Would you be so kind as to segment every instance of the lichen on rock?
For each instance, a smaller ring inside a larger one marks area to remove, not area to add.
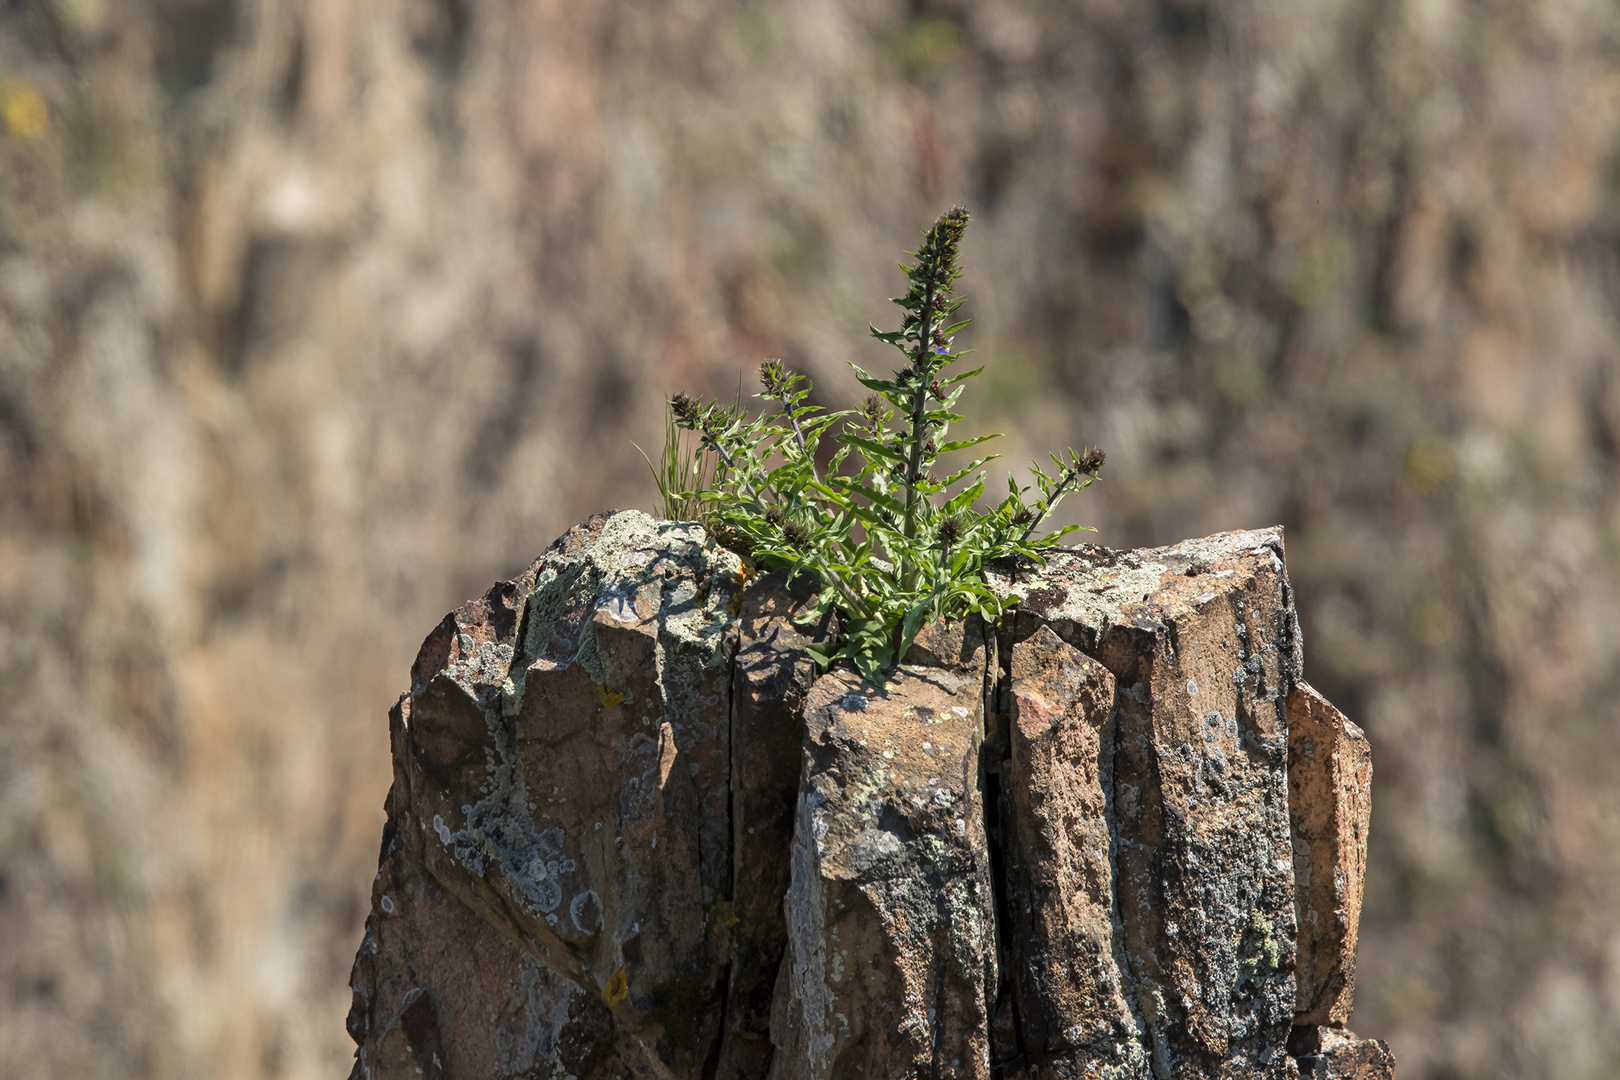
[[[395,770],[373,907],[353,976],[357,1076],[548,1076],[815,1080],[851,1077],[1150,1079],[1387,1075],[1387,1047],[1345,1033],[1366,829],[1366,741],[1301,680],[1302,648],[1277,530],[1231,533],[1137,553],[1078,548],[994,581],[1027,599],[995,628],[978,622],[928,626],[883,688],[839,667],[818,676],[808,647],[837,627],[802,625],[807,583],[753,575],[698,527],[627,512],[595,517],[564,534],[529,570],[448,616],[426,640],[390,722]]]

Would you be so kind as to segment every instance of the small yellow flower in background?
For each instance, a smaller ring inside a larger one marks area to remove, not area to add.
[[[0,113],[3,117],[6,128],[11,135],[24,140],[34,140],[44,135],[49,122],[49,109],[43,97],[23,79],[11,79],[6,82],[0,93]]]

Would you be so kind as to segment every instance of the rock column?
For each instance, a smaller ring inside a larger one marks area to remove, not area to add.
[[[569,531],[524,574],[453,613],[428,637],[390,721],[395,772],[373,902],[353,976],[356,1078],[544,1077],[763,1080],[1004,1078],[1126,1080],[1390,1080],[1388,1046],[1348,1033],[1372,771],[1365,737],[1307,684],[1280,530],[1231,533],[1128,554],[1090,546],[1054,554],[1045,568],[1007,567],[992,582],[1024,598],[1002,625],[931,625],[882,688],[840,668],[818,675],[806,648],[837,626],[803,624],[807,582],[754,573],[699,528],[630,512],[598,516]]]

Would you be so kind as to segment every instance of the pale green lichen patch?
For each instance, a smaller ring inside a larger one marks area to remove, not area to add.
[[[1219,534],[1173,546],[1125,553],[1090,546],[1057,552],[1048,557],[1046,567],[1015,579],[1006,573],[987,573],[991,585],[1001,596],[1024,595],[1024,609],[1053,624],[1068,623],[1095,630],[1124,620],[1127,609],[1162,589],[1166,578],[1210,572],[1215,579],[1231,577],[1232,569],[1210,570],[1214,563],[1247,555],[1280,575],[1282,542],[1280,529],[1267,529]],[[1198,602],[1208,602],[1218,594],[1206,591]]]
[[[1135,553],[1123,554],[1090,547],[1057,552],[1048,557],[1047,565],[1032,576],[1017,581],[1005,573],[987,572],[987,581],[1000,596],[1022,595],[1023,607],[1050,623],[1067,623],[1096,628],[1118,621],[1126,605],[1142,602],[1144,597],[1159,589],[1169,565],[1141,558]]]
[[[578,648],[573,658],[573,662],[583,668],[597,684],[606,687],[612,682],[606,659],[602,652],[594,621],[586,621],[581,631]]]
[[[1125,605],[1141,602],[1144,596],[1158,589],[1167,567],[1158,563],[1127,558],[1116,565],[1090,568],[1079,581],[1065,581],[1065,595],[1061,602],[1043,615],[1052,621],[1067,621],[1090,626],[1103,626],[1119,619],[1121,610]]]
[[[583,993],[573,982],[552,972],[529,955],[523,954],[518,979],[507,984],[503,1012],[490,1018],[494,1023],[494,1039],[502,1076],[533,1076],[556,1080],[573,1080],[573,1075],[564,1066],[560,1053],[564,1047],[564,1034],[570,1023],[572,1002]]]
[[[541,946],[538,954],[566,953],[587,970],[607,951],[619,965],[615,933],[636,933],[639,870],[621,863],[620,841],[625,822],[611,820],[612,809],[584,836],[570,806],[560,819],[551,816],[557,808],[593,795],[539,784],[525,773],[524,740],[534,736],[524,712],[524,686],[532,672],[580,668],[595,684],[603,714],[626,708],[630,717],[661,716],[678,748],[678,767],[698,781],[702,895],[709,900],[713,881],[729,879],[729,863],[708,853],[722,851],[726,826],[730,660],[735,648],[735,600],[746,580],[738,557],[719,547],[697,524],[660,522],[632,510],[614,515],[548,552],[528,579],[533,583],[520,603],[518,648],[464,645],[456,673],[483,685],[486,771],[480,788],[433,815],[433,832],[463,870],[484,885]],[[638,636],[656,661],[656,677],[649,687],[645,668],[638,668]],[[606,930],[606,945],[593,943]],[[605,843],[607,855],[592,856]]]
[[[1281,945],[1276,934],[1272,919],[1257,907],[1252,912],[1249,925],[1240,949],[1239,974],[1234,992],[1258,977],[1277,970],[1281,962]]]
[[[1116,1063],[1102,1066],[1096,1074],[1098,1080],[1138,1080],[1150,1063],[1148,1052],[1143,1045],[1139,1036],[1133,1034],[1123,1041],[1115,1043]]]
[[[511,645],[486,641],[473,646],[471,638],[461,635],[462,657],[446,663],[445,673],[475,700],[481,700],[487,696],[486,689],[494,687],[504,692],[514,653]]]
[[[743,582],[740,558],[718,546],[696,522],[660,522],[639,511],[621,511],[607,520],[593,539],[574,551],[548,555],[525,602],[526,631],[521,646],[521,662],[513,673],[513,689],[503,704],[506,715],[515,715],[521,704],[523,669],[536,660],[579,664],[601,685],[611,685],[607,665],[599,650],[594,618],[599,612],[618,624],[633,625],[657,617],[661,644],[700,650],[706,667],[725,661],[727,633],[735,620],[728,606]]]

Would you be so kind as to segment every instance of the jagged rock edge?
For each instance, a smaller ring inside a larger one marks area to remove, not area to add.
[[[444,866],[447,854],[420,840],[427,823],[410,832],[424,856],[420,862],[441,885],[537,961],[596,997],[603,996],[565,943],[544,929],[527,913],[516,909],[493,885],[462,865]],[[538,574],[538,564],[563,546],[566,536],[548,548],[530,571],[511,582],[523,589],[521,610],[517,615],[513,647],[494,646],[494,651],[506,650],[507,673],[500,694],[492,701],[459,678],[455,680],[478,704],[497,749],[507,741],[501,720],[513,715],[522,702],[528,665],[540,654],[529,646],[537,630],[535,599],[558,575],[550,568]],[[980,674],[985,696],[978,749],[980,794],[987,838],[995,836],[995,846],[1003,844],[1007,820],[998,805],[999,826],[990,829],[992,807],[986,782],[992,747],[988,733],[993,722],[1004,738],[1010,710],[1010,623],[986,627],[986,653]],[[1143,995],[1144,989],[1126,950],[1115,958],[1123,975],[1131,982],[1126,1000],[1139,1031],[1152,1045],[1143,1048],[1157,1077],[1167,1077],[1174,1055],[1148,1013],[1160,1013]],[[739,604],[727,605],[724,621],[710,628],[716,644],[705,667],[718,662],[726,669],[728,692],[726,721],[734,755],[739,703],[735,690],[739,649]],[[1279,701],[1301,680],[1303,648],[1292,586],[1281,569],[1278,636],[1285,662],[1280,665]],[[1115,810],[1115,789],[1112,779],[1106,787],[1110,866],[1117,886],[1110,898],[1110,913],[1116,932],[1114,951],[1121,953],[1123,924],[1117,889],[1120,820]],[[998,954],[1008,928],[1004,924],[1009,885],[1004,861],[990,860],[991,912]],[[653,1049],[631,1034],[633,1029],[620,1022],[620,1009],[607,1002],[620,1035],[630,1035],[643,1064],[659,1077],[672,1075]],[[615,568],[601,566],[592,558],[582,557],[563,590],[578,590],[581,578],[596,579],[595,593]],[[1061,626],[1042,616],[1037,623],[1049,626],[1086,655],[1101,661],[1102,634],[1076,635],[1095,639],[1075,641]],[[728,957],[720,972],[722,1031],[710,1053],[711,1062],[724,1040],[724,1018],[731,1004],[726,995],[735,958]],[[726,826],[733,861],[739,856],[736,835],[736,790],[734,782],[727,787]],[[664,667],[664,654],[672,633],[668,606],[661,606],[658,613],[657,653],[660,676]],[[571,661],[596,676],[586,654],[595,637],[588,624]],[[701,579],[695,610],[707,607],[706,598],[719,566],[709,566],[707,580]],[[1270,550],[1274,566],[1284,567],[1279,536],[1268,536],[1260,546]],[[1154,576],[1173,567],[1155,560],[1141,558],[1134,569]],[[991,1024],[1006,978],[998,970],[994,996],[984,1002]],[[690,547],[713,548],[713,542],[700,532],[700,539]],[[498,790],[487,796],[505,802],[511,793]],[[504,860],[496,858],[493,873],[505,875]],[[996,1070],[1018,1063],[1016,1059],[996,1063]],[[1115,701],[1130,688],[1119,686],[1115,692]],[[604,538],[599,530],[589,547]],[[609,520],[619,515],[610,512],[599,517]],[[482,643],[479,653],[492,646]],[[1138,553],[1122,552],[1127,558]]]

